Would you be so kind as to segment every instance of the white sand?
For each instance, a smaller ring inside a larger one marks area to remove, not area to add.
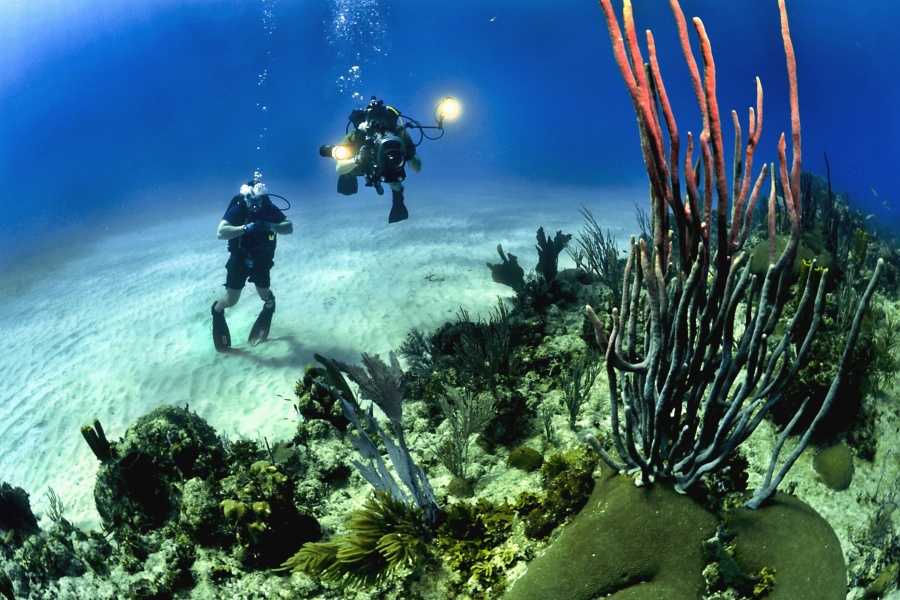
[[[378,198],[368,189],[355,197],[303,198],[289,214],[295,224],[295,235],[280,237],[272,283],[278,304],[269,342],[252,348],[244,341],[261,306],[250,284],[238,306],[226,312],[236,350],[220,355],[212,348],[209,308],[224,282],[227,251],[213,235],[222,212],[111,235],[88,246],[73,238],[59,241],[62,249],[72,248],[72,258],[64,262],[51,261],[40,275],[5,274],[0,283],[0,329],[4,346],[0,364],[0,479],[27,489],[37,512],[46,507],[44,493],[52,486],[68,505],[68,518],[80,524],[97,523],[92,494],[97,463],[78,431],[81,425],[99,417],[110,438],[118,437],[136,418],[162,403],[187,404],[223,434],[274,438],[291,435],[294,417],[286,400],[314,351],[355,361],[360,351],[383,353],[398,346],[411,327],[429,329],[452,317],[461,304],[475,314],[483,314],[509,289],[492,282],[485,261],[497,262],[496,243],[519,256],[521,265],[530,270],[535,265],[534,232],[538,225],[574,233],[580,226],[579,205],[591,206],[598,220],[624,238],[634,230],[633,200],[643,200],[645,190],[536,189],[519,185],[467,186],[458,190],[423,193],[414,185],[408,199],[412,219],[389,227],[385,221],[390,197]]]

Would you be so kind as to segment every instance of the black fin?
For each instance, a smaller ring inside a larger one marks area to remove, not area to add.
[[[224,316],[224,312],[216,312],[215,307],[216,303],[214,302],[211,307],[212,321],[212,330],[214,345],[217,351],[225,351],[231,347],[231,341],[230,332]]]
[[[405,205],[403,193],[394,191],[392,194],[392,207],[389,216],[388,222],[393,223],[405,220],[408,218],[408,211]]]
[[[356,175],[345,174],[338,177],[337,189],[338,193],[345,195],[352,195],[357,193],[358,189],[358,181]]]
[[[256,345],[266,340],[268,337],[271,325],[272,317],[275,311],[275,300],[274,295],[271,295],[270,300],[266,302],[263,308],[259,314],[251,330],[248,340],[251,345]]]

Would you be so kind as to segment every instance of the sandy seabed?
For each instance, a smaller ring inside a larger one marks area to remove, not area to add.
[[[0,280],[0,329],[4,346],[0,361],[0,479],[28,490],[37,513],[46,507],[45,493],[52,487],[66,503],[68,519],[83,526],[98,523],[92,494],[97,463],[79,432],[80,426],[98,417],[110,438],[118,438],[135,419],[162,403],[189,406],[227,437],[289,437],[296,421],[288,398],[314,352],[354,361],[360,352],[384,353],[398,346],[411,328],[430,329],[453,317],[460,305],[476,315],[485,314],[509,289],[491,281],[485,262],[497,262],[496,244],[517,255],[527,271],[535,265],[534,233],[537,226],[574,233],[581,227],[578,206],[590,206],[599,222],[624,239],[634,231],[634,200],[643,198],[643,189],[613,190],[494,186],[407,196],[412,219],[400,224],[386,225],[389,198],[377,198],[368,190],[351,199],[335,197],[304,199],[288,215],[296,223],[294,236],[281,236],[272,275],[278,305],[269,341],[253,348],[244,341],[261,306],[251,284],[238,305],[226,312],[235,349],[220,355],[212,348],[209,309],[224,283],[227,250],[214,234],[220,212],[110,234],[88,245],[68,236],[58,242],[67,260],[48,259],[39,269],[13,270]]]

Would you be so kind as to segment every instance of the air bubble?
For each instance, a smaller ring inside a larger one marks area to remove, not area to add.
[[[366,88],[364,77],[364,68],[387,54],[387,20],[386,7],[382,6],[381,0],[332,0],[331,22],[326,24],[328,28],[328,42],[335,48],[339,63],[350,64],[344,71],[336,74],[335,82],[338,92],[356,98],[355,88]]]
[[[267,101],[266,91],[270,73],[270,63],[272,52],[273,36],[277,28],[275,22],[275,11],[277,0],[260,0],[260,24],[266,40],[265,57],[262,67],[257,74],[257,99],[255,105],[257,109],[263,116],[258,117],[257,142],[254,149],[260,153],[264,148],[265,132],[269,129],[264,124],[269,111]]]

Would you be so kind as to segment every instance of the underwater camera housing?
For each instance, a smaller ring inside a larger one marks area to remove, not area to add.
[[[347,133],[353,128],[358,150],[348,145],[321,145],[319,155],[341,161],[355,158],[357,165],[351,172],[338,176],[338,193],[349,195],[358,192],[357,177],[365,177],[365,186],[374,187],[378,194],[383,194],[383,183],[401,182],[406,179],[405,163],[415,155],[415,150],[424,139],[437,140],[444,135],[444,120],[454,120],[460,113],[459,101],[452,97],[443,97],[436,108],[437,126],[425,126],[415,119],[402,113],[373,96],[365,108],[355,109],[348,116]],[[405,133],[405,129],[417,129],[420,134],[419,141],[414,143]],[[428,135],[425,130],[437,130],[441,132],[436,136]]]
[[[374,187],[379,194],[383,193],[383,183],[401,182],[406,179],[405,165],[408,158],[404,141],[396,134],[381,130],[366,133],[363,142],[355,156],[358,164],[352,172],[339,177],[338,186],[339,193],[350,195],[358,191],[357,177],[365,176],[366,186]],[[319,150],[320,156],[343,160],[354,158],[353,150],[349,146],[335,145],[322,145]]]

